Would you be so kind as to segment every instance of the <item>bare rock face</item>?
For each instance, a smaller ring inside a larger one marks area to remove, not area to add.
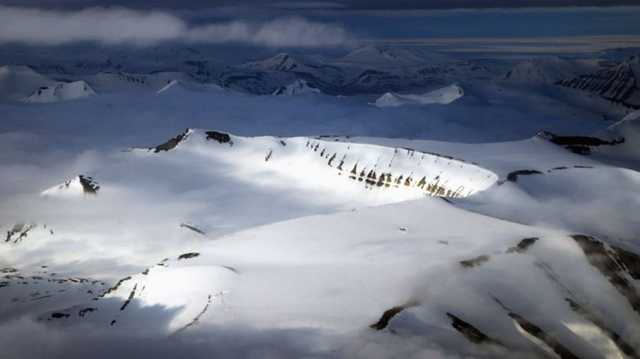
[[[44,197],[75,197],[85,195],[97,195],[101,187],[93,177],[81,174],[71,179],[67,180],[61,184],[51,187],[40,194]]]
[[[594,73],[582,75],[569,79],[561,80],[555,83],[561,86],[570,88],[595,94],[609,101],[634,109],[640,109],[640,84],[638,81],[640,77],[640,57],[636,56],[616,66],[598,71]]]
[[[192,131],[190,129],[186,129],[183,133],[177,135],[177,136],[170,139],[164,143],[161,144],[153,148],[149,149],[154,151],[153,152],[157,153],[163,151],[169,151],[173,149],[185,140],[186,140]]]

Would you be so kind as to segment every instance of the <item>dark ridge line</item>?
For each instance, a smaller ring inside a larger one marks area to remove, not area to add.
[[[136,292],[137,287],[137,283],[136,283],[130,293],[128,297],[121,307],[119,311],[123,311],[129,304],[134,297]]]
[[[176,335],[185,330],[196,324],[199,320],[207,311],[212,302],[212,296],[210,293],[208,296],[207,302],[202,310],[188,323],[181,328],[175,331],[172,335]]]
[[[536,243],[539,239],[538,237],[531,237],[529,238],[525,238],[520,241],[516,246],[512,247],[510,247],[507,251],[507,253],[523,253],[525,252]]]
[[[475,344],[493,344],[505,347],[502,343],[497,340],[492,338],[485,334],[474,326],[455,315],[447,311],[446,314],[451,320],[451,326],[468,340]]]
[[[187,259],[189,259],[197,257],[200,255],[198,252],[187,252],[189,253],[185,253],[178,256],[178,260]]]
[[[187,138],[189,133],[189,129],[187,129],[182,133],[177,135],[177,136],[170,139],[168,141],[150,149],[154,151],[154,153],[159,153],[160,151],[164,151],[166,152],[173,149],[179,144]]]
[[[563,359],[580,359],[563,345],[539,327],[534,324],[518,314],[513,312],[509,312],[508,314],[512,319],[516,321],[521,328],[530,334],[541,340]]]
[[[504,304],[504,303],[494,296],[492,298],[502,309],[506,311],[508,316],[516,322],[518,326],[531,335],[537,338],[546,344],[551,349],[560,356],[561,359],[580,359],[575,355],[571,351],[556,340],[539,327],[532,323],[522,316],[514,312]]]
[[[385,329],[393,318],[404,310],[418,305],[418,302],[409,302],[409,303],[398,306],[393,307],[385,311],[376,323],[371,324],[369,327],[378,331]]]
[[[131,276],[128,276],[121,279],[113,286],[109,288],[104,292],[94,299],[95,300],[99,299],[97,298],[102,298],[108,294],[118,289],[123,282],[133,279],[132,278]]]
[[[613,146],[621,144],[625,142],[625,137],[618,138],[608,141],[596,137],[584,136],[560,136],[547,131],[542,131],[537,134],[537,136],[549,141],[556,145],[561,146],[574,153],[582,155],[590,155],[593,147],[606,146]]]
[[[571,309],[578,314],[584,317],[584,318],[592,323],[605,333],[623,353],[632,358],[639,359],[640,357],[634,348],[629,344],[616,332],[608,327],[594,314],[571,298],[565,298]]]
[[[200,229],[192,225],[190,225],[186,223],[182,223],[181,222],[180,227],[188,229],[202,235],[206,235],[206,233]]]
[[[513,183],[517,182],[517,180],[519,176],[532,175],[539,175],[543,174],[543,173],[537,170],[533,170],[527,169],[525,170],[519,170],[513,171],[508,174],[506,178],[506,181],[515,182]]]
[[[640,313],[640,297],[633,286],[628,279],[624,277],[624,273],[629,273],[626,268],[619,263],[620,257],[616,253],[616,249],[610,249],[602,242],[592,237],[578,234],[575,234],[570,236],[580,247],[591,266],[597,269],[621,295],[625,297],[635,312]],[[638,267],[634,267],[634,272],[637,268]]]

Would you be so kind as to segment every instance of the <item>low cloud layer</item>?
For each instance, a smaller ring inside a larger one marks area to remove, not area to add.
[[[0,6],[0,43],[21,43],[35,45],[58,45],[86,41],[107,44],[123,44],[150,45],[165,41],[179,41],[199,43],[240,43],[271,47],[319,47],[342,46],[353,41],[352,36],[340,25],[315,22],[298,17],[281,18],[266,22],[257,23],[242,20],[207,24],[192,26],[180,18],[169,13],[157,11],[141,11],[122,8],[93,8],[76,11],[59,11]]]

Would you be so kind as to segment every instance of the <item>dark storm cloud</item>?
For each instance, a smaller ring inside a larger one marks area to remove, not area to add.
[[[393,1],[385,0],[337,0],[319,1],[311,0],[307,1],[295,0],[276,2],[266,2],[262,0],[183,0],[179,1],[167,0],[158,0],[154,1],[144,0],[0,0],[0,4],[19,6],[49,7],[54,8],[100,6],[110,6],[115,5],[139,8],[199,9],[205,8],[228,7],[275,8],[297,10],[305,9],[342,10],[392,10],[425,9],[481,8],[495,8],[548,7],[590,6],[607,6],[640,5],[640,0],[397,0]]]

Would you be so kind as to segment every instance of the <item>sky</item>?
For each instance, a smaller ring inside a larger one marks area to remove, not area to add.
[[[337,11],[364,10],[438,9],[469,8],[493,8],[548,7],[636,5],[640,4],[639,0],[401,0],[397,1],[381,0],[293,0],[273,1],[251,0],[183,0],[178,2],[170,0],[157,0],[153,1],[145,0],[2,0],[0,4],[19,6],[28,6],[54,8],[74,8],[92,6],[111,6],[115,5],[147,9],[152,8],[163,8],[182,9],[186,8],[197,9],[220,7],[240,7],[265,8],[265,7],[296,10],[309,9],[325,9]]]
[[[238,44],[276,48],[289,47],[309,48],[350,47],[364,41],[397,39],[562,37],[571,36],[640,35],[640,0],[585,0],[581,1],[559,0],[487,0],[365,1],[358,0],[265,2],[253,0],[235,1],[217,0],[213,1],[193,0],[176,1],[108,0],[0,0],[0,44],[19,44],[55,46],[81,42],[91,42],[107,45],[126,45],[145,46],[174,41],[195,45],[202,44]]]

